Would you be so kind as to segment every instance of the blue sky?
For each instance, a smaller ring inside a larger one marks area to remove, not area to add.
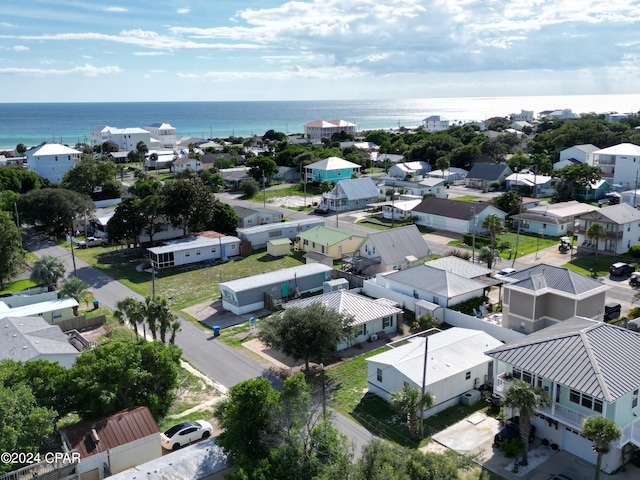
[[[263,100],[381,99],[433,97],[638,93],[640,84],[640,0],[385,0],[303,0],[287,2],[279,0],[113,1],[57,0],[2,0],[0,27],[0,102]]]

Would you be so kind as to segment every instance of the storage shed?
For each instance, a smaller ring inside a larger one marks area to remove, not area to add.
[[[267,253],[274,257],[284,256],[289,255],[291,247],[292,242],[287,238],[280,239],[270,240],[267,244]]]
[[[274,304],[280,303],[284,299],[291,299],[304,293],[322,291],[324,282],[331,279],[331,272],[334,268],[318,263],[299,266],[224,282],[219,284],[222,296],[222,304],[224,309],[239,315],[265,308],[265,295],[273,298]]]

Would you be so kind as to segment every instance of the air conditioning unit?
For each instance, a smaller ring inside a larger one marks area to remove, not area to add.
[[[377,341],[378,340],[378,336],[375,332],[374,334],[371,334],[370,339],[373,343],[373,341]]]

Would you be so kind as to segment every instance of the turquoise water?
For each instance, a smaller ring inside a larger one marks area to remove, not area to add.
[[[482,120],[495,116],[504,116],[524,110],[539,111],[570,108],[576,113],[613,111],[622,112],[638,112],[640,108],[640,95],[621,95],[445,98],[423,99],[352,101],[281,101],[259,102],[164,102],[140,103],[0,103],[0,149],[14,148],[19,142],[31,147],[45,141],[73,145],[79,142],[88,142],[91,128],[102,125],[118,127],[142,127],[159,122],[169,123],[177,129],[178,136],[194,136],[208,138],[261,135],[270,129],[290,133],[303,133],[305,124],[311,121],[340,119],[356,123],[361,130],[418,126],[426,116],[441,115],[452,121]]]

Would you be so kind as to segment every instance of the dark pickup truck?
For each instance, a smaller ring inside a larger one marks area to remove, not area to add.
[[[499,446],[502,441],[516,438],[520,438],[519,420],[520,420],[519,416],[515,416],[508,420],[506,426],[501,429],[499,433],[494,436],[494,445]],[[528,437],[529,443],[533,443],[535,436],[536,427],[530,424],[529,439]]]

